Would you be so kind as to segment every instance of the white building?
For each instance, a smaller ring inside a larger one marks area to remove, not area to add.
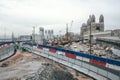
[[[31,35],[22,35],[20,36],[19,36],[18,40],[23,41],[27,41],[31,40]]]
[[[43,44],[43,39],[41,35],[39,34],[35,34],[35,42],[39,44]]]

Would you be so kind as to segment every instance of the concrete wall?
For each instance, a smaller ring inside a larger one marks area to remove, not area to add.
[[[12,46],[8,46],[10,47],[6,47],[5,49],[0,49],[0,61],[1,61],[13,55],[14,53],[14,47]]]

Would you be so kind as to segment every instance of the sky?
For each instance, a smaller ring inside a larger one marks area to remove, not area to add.
[[[120,0],[0,0],[0,36],[4,35],[5,32],[7,36],[11,35],[13,31],[16,36],[23,35],[28,35],[32,33],[33,26],[35,26],[35,32],[38,33],[39,33],[39,27],[44,27],[45,30],[53,29],[54,30],[54,34],[63,34],[65,33],[66,25],[67,23],[70,31],[77,33],[80,33],[80,28],[82,24],[82,23],[86,23],[89,16],[90,15],[94,14],[96,18],[96,22],[98,22],[99,17],[102,13],[104,16],[105,26],[105,30],[118,29],[120,29]]]

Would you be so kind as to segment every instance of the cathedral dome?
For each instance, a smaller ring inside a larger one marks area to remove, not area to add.
[[[87,25],[84,23],[83,23],[81,28],[82,30],[86,30],[87,29]]]
[[[95,15],[93,14],[91,18],[91,22],[95,22]]]
[[[99,22],[104,22],[104,16],[102,15],[100,15]]]
[[[83,22],[82,27],[86,27],[88,26],[84,23]]]
[[[87,21],[87,25],[90,25],[91,23],[91,19],[88,19]]]

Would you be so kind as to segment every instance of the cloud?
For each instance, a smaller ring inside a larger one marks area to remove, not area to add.
[[[72,25],[71,31],[76,32],[74,33],[79,33],[80,31],[81,24],[86,22],[88,18],[89,14],[95,14],[97,22],[101,13],[102,14],[103,14],[105,18],[105,29],[115,29],[119,28],[120,25],[119,20],[120,22],[120,18],[119,13],[120,15],[119,5],[120,1],[118,0],[78,0],[33,0],[0,0],[0,28],[2,29],[6,28],[8,33],[7,32],[8,36],[11,32],[13,32],[17,34],[31,34],[32,32],[32,27],[35,26],[36,26],[36,31],[38,34],[39,28],[39,27],[43,27],[46,29],[53,29],[55,33],[55,34],[59,34],[59,31],[62,30],[64,34],[65,33],[66,25],[66,23],[69,23],[69,25],[71,21],[74,20],[73,27]],[[1,35],[3,34],[3,30],[0,31]]]

